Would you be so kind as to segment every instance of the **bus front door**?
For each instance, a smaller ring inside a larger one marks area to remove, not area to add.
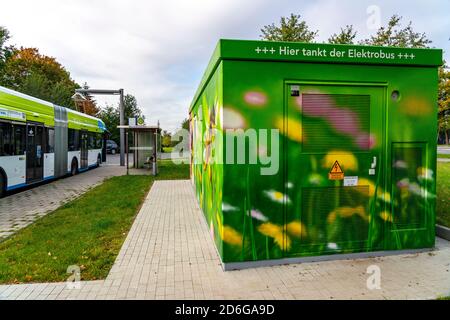
[[[27,137],[26,160],[26,183],[32,183],[40,181],[43,179],[44,155],[44,127],[42,124],[32,123],[27,123]]]
[[[81,169],[86,169],[88,166],[88,135],[87,131],[81,131],[80,145],[81,145],[80,165]]]

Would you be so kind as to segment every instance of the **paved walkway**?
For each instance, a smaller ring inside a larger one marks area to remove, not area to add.
[[[65,283],[10,285],[0,286],[0,299],[432,299],[442,295],[450,295],[450,242],[438,239],[436,250],[426,253],[392,256],[377,258],[309,263],[223,272],[218,257],[202,214],[198,207],[190,181],[155,181],[144,203],[106,280],[80,283],[80,289],[69,289]],[[381,270],[381,290],[369,290],[366,286],[368,275],[366,271],[369,265],[378,265]]]
[[[11,195],[5,197],[0,200],[0,240],[10,235],[32,223],[37,219],[56,209],[65,203],[79,196],[105,179],[112,176],[126,174],[125,169],[118,166],[102,166],[102,167],[90,170],[75,176],[61,179]]]

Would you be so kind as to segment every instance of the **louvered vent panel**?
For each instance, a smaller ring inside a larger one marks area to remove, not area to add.
[[[369,150],[370,116],[370,95],[334,94],[302,94],[302,109],[303,115],[302,122],[303,152],[322,153],[337,147],[344,150],[353,151]]]

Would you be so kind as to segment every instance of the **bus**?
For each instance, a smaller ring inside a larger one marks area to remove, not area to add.
[[[32,185],[40,182],[78,173],[100,165],[102,161],[103,137],[106,130],[105,125],[100,119],[27,95],[0,86],[0,198],[8,191]]]

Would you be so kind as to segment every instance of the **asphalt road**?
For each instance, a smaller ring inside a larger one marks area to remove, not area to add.
[[[450,154],[450,146],[438,146],[438,154]]]

